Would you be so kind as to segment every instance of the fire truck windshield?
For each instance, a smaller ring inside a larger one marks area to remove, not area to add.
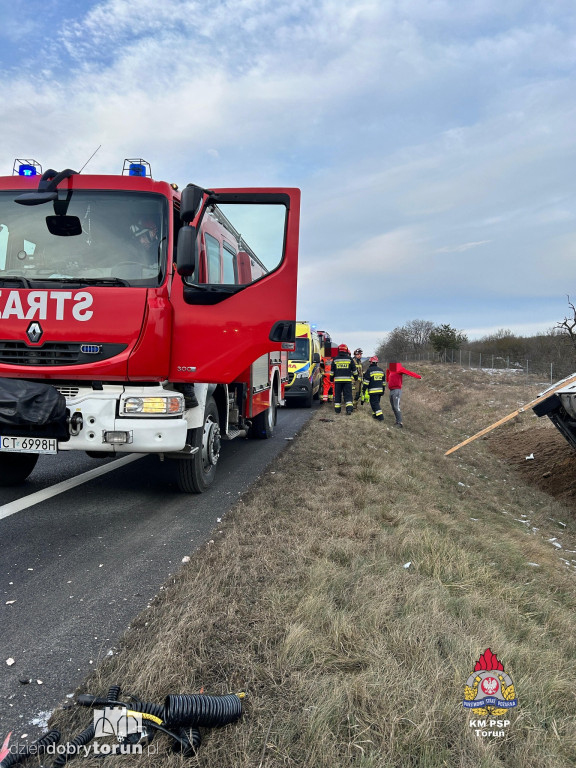
[[[79,234],[67,236],[47,225],[47,218],[55,215],[52,202],[28,207],[14,203],[15,191],[0,193],[0,282],[4,279],[16,282],[20,278],[23,286],[34,287],[37,282],[49,281],[57,285],[59,281],[84,280],[91,284],[140,286],[158,286],[165,275],[168,228],[166,199],[160,195],[141,192],[76,190],[71,193],[66,212],[66,217],[77,217],[80,223]]]

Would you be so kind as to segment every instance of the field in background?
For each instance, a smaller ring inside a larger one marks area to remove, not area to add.
[[[525,481],[510,459],[517,447],[523,453],[527,439],[556,440],[555,428],[529,414],[445,458],[444,451],[533,398],[543,387],[512,375],[463,370],[452,366],[411,366],[424,375],[422,381],[407,380],[403,397],[405,430],[395,430],[387,399],[383,401],[386,423],[372,421],[367,406],[351,417],[335,416],[329,406],[320,407],[305,429],[214,533],[213,542],[200,550],[130,628],[117,655],[105,659],[82,690],[103,694],[114,683],[142,698],[161,701],[167,693],[247,691],[244,718],[235,725],[207,732],[196,761],[171,755],[164,737],[159,737],[160,756],[110,758],[99,765],[200,766],[204,768],[361,767],[435,768],[440,766],[560,768],[573,765],[576,752],[575,693],[576,668],[575,607],[576,522],[568,505]],[[479,656],[488,646],[498,655],[514,682],[519,703],[503,738],[477,737],[462,704],[465,683]],[[91,713],[75,709],[57,712],[52,722],[69,738],[87,725]],[[571,460],[570,447],[562,440],[562,447]]]

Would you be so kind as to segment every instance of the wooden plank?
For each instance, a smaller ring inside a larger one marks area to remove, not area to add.
[[[455,446],[446,452],[445,456],[449,455],[480,437],[488,433],[497,427],[506,422],[530,408],[545,400],[551,395],[571,383],[576,382],[576,375],[567,378],[552,388],[548,390],[542,395],[520,408],[511,413]]]

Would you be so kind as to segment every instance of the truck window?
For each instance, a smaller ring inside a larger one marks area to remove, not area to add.
[[[281,264],[284,254],[284,243],[287,211],[285,206],[280,204],[225,204],[208,206],[200,227],[204,244],[203,254],[206,258],[201,258],[197,276],[184,277],[184,283],[193,286],[196,282],[204,284],[218,284],[248,286],[273,271]]]
[[[206,234],[205,239],[207,259],[207,282],[211,284],[217,284],[221,283],[220,272],[220,244],[215,238],[208,234]]]
[[[224,242],[223,245],[223,283],[228,284],[234,284],[237,282],[235,270],[235,265],[236,255],[233,249]]]

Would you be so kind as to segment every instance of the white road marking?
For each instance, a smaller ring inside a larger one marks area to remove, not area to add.
[[[0,507],[0,520],[41,502],[45,500],[114,470],[120,467],[142,458],[148,454],[132,454],[123,458],[100,467],[91,470],[14,501]]]

